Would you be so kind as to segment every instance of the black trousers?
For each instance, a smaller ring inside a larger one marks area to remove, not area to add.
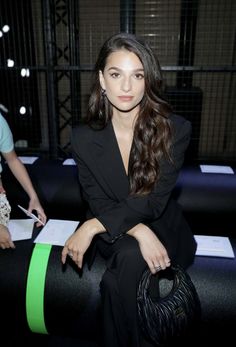
[[[129,235],[125,235],[124,237],[118,240],[113,244],[109,244],[100,239],[97,242],[97,246],[103,257],[107,258],[107,268],[103,276],[101,283],[101,290],[103,309],[103,347],[150,347],[154,345],[145,340],[138,323],[137,308],[137,289],[139,281],[143,272],[148,267],[143,258],[137,241]]]

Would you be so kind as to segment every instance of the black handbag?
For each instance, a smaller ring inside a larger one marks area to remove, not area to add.
[[[140,281],[137,294],[137,300],[139,321],[146,338],[150,340],[158,346],[163,344],[174,337],[181,336],[186,333],[189,328],[200,319],[201,311],[200,301],[195,287],[188,273],[179,266],[172,266],[164,270],[160,271],[153,275],[149,269],[145,270]],[[151,282],[155,287],[154,296],[151,295],[150,288]],[[162,289],[164,287],[165,295],[163,296]],[[166,287],[169,288],[172,287],[167,291]]]

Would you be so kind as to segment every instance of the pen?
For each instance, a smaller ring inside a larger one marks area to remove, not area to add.
[[[19,205],[17,205],[24,213],[35,221],[40,223],[44,226],[45,225],[37,216],[32,213],[31,213],[21,206]]]

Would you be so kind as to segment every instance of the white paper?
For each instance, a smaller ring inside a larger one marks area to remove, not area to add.
[[[76,165],[75,161],[73,160],[75,159],[69,158],[67,159],[63,162],[63,165]]]
[[[34,220],[30,219],[10,219],[8,224],[8,228],[11,235],[12,241],[16,241],[28,239],[32,238],[32,234],[34,225]]]
[[[31,156],[31,157],[22,156],[17,157],[20,159],[23,164],[33,164],[38,158],[39,157],[35,157]]]
[[[65,243],[69,236],[73,234],[79,224],[79,221],[61,220],[49,219],[48,221],[34,241],[35,243],[39,243],[55,245],[64,246]]]
[[[200,165],[201,172],[204,173],[217,173],[230,174],[234,174],[234,173],[233,169],[229,166],[215,165]]]
[[[198,235],[194,235],[195,239],[197,243],[197,248],[196,255],[222,257],[233,258],[235,257],[234,252],[232,246],[228,237],[218,236]]]

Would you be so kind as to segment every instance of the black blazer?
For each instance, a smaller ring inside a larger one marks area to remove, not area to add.
[[[129,196],[129,182],[125,170],[112,124],[111,121],[103,130],[94,130],[86,125],[81,125],[73,129],[71,139],[74,158],[78,166],[78,174],[83,196],[89,205],[88,218],[95,216],[103,225],[107,232],[100,235],[106,242],[113,242],[138,223],[143,223],[149,226],[155,232],[166,248],[172,263],[176,262],[183,266],[188,266],[193,260],[196,249],[196,243],[191,231],[184,218],[180,207],[171,196],[172,191],[176,183],[177,177],[184,160],[184,154],[190,140],[191,128],[190,122],[179,116],[172,114],[170,118],[173,130],[172,158],[175,164],[163,159],[161,163],[161,177],[152,193],[142,197]]]

